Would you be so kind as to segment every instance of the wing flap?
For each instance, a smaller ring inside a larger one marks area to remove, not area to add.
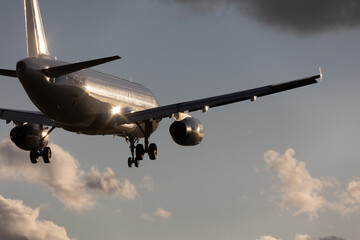
[[[6,120],[8,122],[12,121],[16,123],[22,123],[26,122],[27,123],[36,124],[54,127],[61,127],[61,125],[40,112],[26,111],[19,110],[5,109],[0,109],[0,119]]]

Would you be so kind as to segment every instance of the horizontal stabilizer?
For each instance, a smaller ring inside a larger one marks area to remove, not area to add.
[[[0,75],[11,77],[13,77],[17,78],[17,72],[14,70],[10,70],[0,69]]]
[[[113,57],[109,57],[93,60],[76,63],[59,66],[41,70],[41,73],[49,77],[59,77],[85,69],[89,68],[109,62],[120,59],[122,58],[119,56],[111,56]]]

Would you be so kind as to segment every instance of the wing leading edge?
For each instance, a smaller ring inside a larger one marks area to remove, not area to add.
[[[126,114],[123,116],[118,118],[117,122],[118,124],[131,123],[137,123],[145,121],[151,119],[160,121],[161,119],[166,117],[170,117],[174,114],[181,112],[190,112],[200,110],[206,111],[210,108],[221,106],[246,100],[254,101],[259,97],[261,97],[296,88],[301,87],[308,85],[317,83],[317,79],[321,79],[322,74],[317,75],[302,79],[271,85],[238,92],[227,94],[196,100],[190,101],[154,108],[132,113]]]

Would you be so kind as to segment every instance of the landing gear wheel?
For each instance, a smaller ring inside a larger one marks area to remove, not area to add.
[[[140,160],[137,158],[135,158],[134,163],[136,168],[138,168],[140,164]]]
[[[30,153],[30,157],[31,163],[35,164],[38,163],[39,155],[38,149],[36,148],[31,148]]]
[[[157,148],[156,144],[152,143],[149,145],[148,154],[150,159],[152,160],[156,160],[157,156]]]
[[[128,159],[128,167],[131,168],[132,168],[133,164],[133,159],[134,158],[130,157]]]
[[[144,158],[145,150],[143,145],[141,144],[137,144],[136,147],[136,159],[141,160],[145,159]]]
[[[45,147],[42,154],[43,159],[44,163],[50,163],[52,159],[52,155],[51,148],[49,147]]]

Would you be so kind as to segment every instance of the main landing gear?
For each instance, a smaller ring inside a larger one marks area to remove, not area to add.
[[[43,159],[44,163],[50,163],[52,159],[52,154],[51,149],[50,147],[46,147],[40,150],[36,148],[31,148],[30,153],[30,159],[31,163],[35,164],[38,163],[38,162],[40,155]]]
[[[158,151],[157,150],[157,146],[153,143],[149,144],[149,140],[150,135],[153,131],[153,125],[151,121],[147,120],[144,123],[144,125],[140,125],[140,123],[136,123],[138,127],[142,132],[145,138],[144,145],[140,144],[136,144],[140,141],[138,140],[140,139],[136,138],[127,137],[126,140],[130,143],[131,157],[128,158],[128,167],[131,168],[134,164],[137,169],[139,167],[140,161],[144,159],[145,152],[146,153],[148,154],[150,159],[152,160],[156,160]]]
[[[54,127],[52,127],[49,131],[45,132],[45,135],[42,134],[43,132],[41,134],[39,142],[39,148],[34,147],[30,149],[30,159],[31,163],[35,164],[38,163],[40,155],[43,159],[44,163],[51,163],[52,157],[52,152],[50,147],[44,147],[44,144],[47,145],[47,141],[45,141],[53,130],[56,128]],[[42,125],[41,128],[42,130]]]
[[[144,156],[146,152],[148,154],[150,159],[152,160],[156,160],[157,156],[157,148],[156,144],[153,143],[149,144],[148,138],[145,138],[145,148],[143,144],[136,144],[138,141],[138,139],[132,138],[127,138],[126,140],[130,143],[131,157],[128,158],[128,167],[131,168],[134,164],[137,169],[139,167],[140,163],[140,161],[144,159]]]

